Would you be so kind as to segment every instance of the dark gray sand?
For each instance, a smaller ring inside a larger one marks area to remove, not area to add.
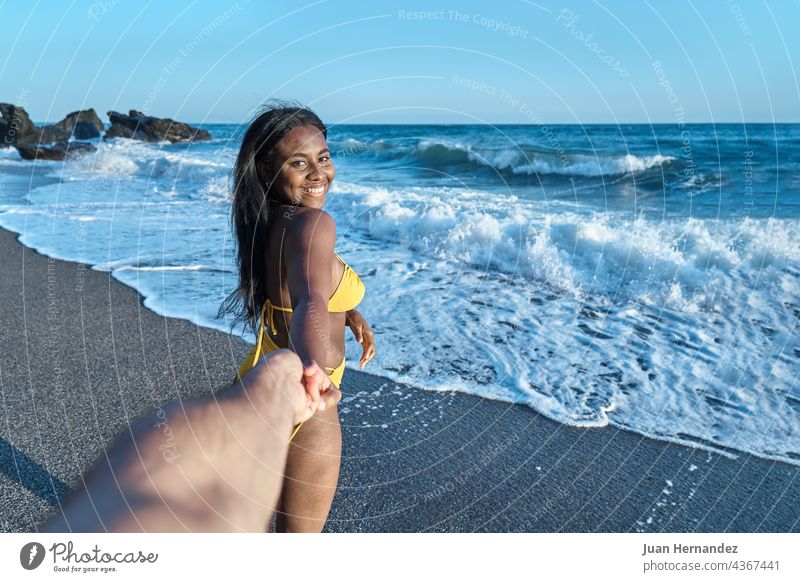
[[[616,428],[576,429],[553,422],[528,408],[455,393],[427,392],[348,368],[342,385],[345,397],[340,407],[344,436],[343,463],[339,487],[326,529],[333,532],[478,531],[548,532],[700,531],[769,532],[800,531],[800,467],[741,455],[737,461],[701,450],[653,440]],[[238,338],[177,319],[161,317],[143,307],[140,295],[103,274],[77,264],[49,259],[17,243],[15,234],[0,229],[0,270],[2,329],[0,333],[0,531],[31,531],[52,512],[114,435],[136,417],[170,400],[214,393],[229,381],[249,347]]]

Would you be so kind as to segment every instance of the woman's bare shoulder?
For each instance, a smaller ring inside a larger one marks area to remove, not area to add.
[[[336,225],[334,219],[329,213],[322,209],[284,205],[280,209],[280,221],[289,240],[298,243],[301,248],[313,245],[324,245],[333,248],[336,236]]]

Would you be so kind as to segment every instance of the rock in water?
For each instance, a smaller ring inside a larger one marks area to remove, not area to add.
[[[208,131],[192,127],[185,123],[175,121],[171,119],[151,117],[134,110],[130,110],[128,116],[114,111],[107,112],[112,125],[105,134],[105,138],[122,137],[146,141],[163,141],[178,142],[198,140],[210,140],[211,136]]]
[[[30,160],[63,160],[74,157],[79,154],[90,153],[96,150],[95,146],[89,143],[76,141],[71,142],[67,141],[58,141],[50,147],[34,144],[15,144],[15,147],[23,159]]]
[[[0,103],[0,144],[6,146],[18,143],[29,143],[38,141],[40,130],[33,124],[24,108],[6,103]]]
[[[105,129],[103,123],[93,108],[70,113],[64,119],[53,126],[63,131],[77,139],[89,139],[99,137]]]
[[[104,135],[104,139],[119,138],[127,138],[147,141],[147,137],[140,131],[135,132],[130,128],[120,123],[114,123],[112,120],[112,124]]]
[[[81,139],[88,139],[99,137],[104,129],[103,123],[93,109],[77,111],[69,114],[62,120],[54,124],[38,127],[33,124],[24,108],[15,106],[11,104],[1,103],[0,108],[0,136],[3,144],[9,145],[24,144],[39,145],[62,141],[67,141],[72,138]]]
[[[66,141],[72,138],[79,139],[89,139],[99,137],[105,128],[101,120],[93,109],[83,110],[70,113],[62,120],[54,124],[44,126],[41,130],[41,134],[38,143],[45,144],[61,141]]]
[[[42,145],[51,144],[55,142],[66,141],[70,140],[70,132],[67,131],[55,124],[51,124],[40,128],[37,128],[39,132],[38,136],[29,143],[33,145],[38,144]]]

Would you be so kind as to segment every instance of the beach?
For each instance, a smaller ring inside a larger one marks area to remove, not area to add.
[[[683,158],[681,127],[559,126],[551,130],[563,148],[563,161],[537,126],[350,125],[333,127],[327,139],[338,169],[324,208],[337,223],[336,251],[359,275],[367,289],[358,309],[372,326],[380,352],[368,371],[402,384],[525,405],[557,422],[573,427],[618,427],[660,440],[744,454],[800,465],[800,336],[795,332],[800,310],[800,197],[795,192],[800,166],[768,158],[774,147],[789,160],[800,159],[800,126],[782,126],[774,136],[769,126],[692,126],[692,159]],[[17,194],[9,176],[0,208],[0,227],[19,234],[21,244],[52,258],[83,263],[138,291],[150,311],[228,333],[231,322],[216,317],[220,305],[233,289],[239,276],[230,222],[232,169],[244,125],[208,124],[211,139],[187,144],[94,138],[95,152],[67,161],[23,161],[14,149],[0,148],[0,167],[34,175]],[[352,338],[344,344],[347,362],[357,362],[361,351]],[[758,139],[765,147],[750,151],[747,142]]]
[[[349,368],[345,374],[340,412],[344,438],[340,482],[325,532],[800,532],[800,466],[734,452],[730,456],[649,438],[616,427],[576,428],[550,420],[529,407],[452,391],[428,391]],[[175,399],[212,394],[227,384],[249,346],[232,335],[148,310],[136,291],[83,264],[49,258],[18,243],[16,234],[1,229],[2,315],[0,382],[3,415],[0,424],[0,529],[5,532],[31,532],[54,511],[113,437],[137,417]],[[11,197],[14,185],[5,181],[3,195]]]

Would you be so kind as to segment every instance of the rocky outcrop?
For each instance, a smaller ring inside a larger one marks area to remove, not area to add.
[[[94,152],[96,148],[90,143],[69,140],[97,138],[104,132],[104,126],[94,109],[83,110],[72,112],[59,122],[41,127],[34,125],[24,108],[0,102],[0,145],[13,145],[25,160],[65,160],[82,153]],[[127,138],[151,142],[168,141],[172,143],[197,140],[211,140],[210,132],[171,119],[151,117],[132,109],[127,115],[112,111],[108,113],[112,126],[105,132],[104,139],[115,138]]]
[[[120,123],[112,123],[112,124],[105,134],[103,139],[120,138],[126,138],[147,141],[147,136],[140,131],[135,131],[127,126]]]
[[[48,125],[41,128],[41,133],[38,141],[32,143],[48,144],[59,141],[66,141],[72,138],[77,139],[89,139],[99,137],[105,129],[102,122],[93,108],[88,110],[82,110],[70,113],[62,120],[54,124]]]
[[[178,142],[200,140],[211,140],[211,134],[205,130],[192,127],[185,123],[175,121],[171,119],[151,117],[135,110],[130,110],[128,115],[112,111],[107,112],[112,125],[103,138],[121,137],[154,142],[161,141]]]
[[[40,130],[33,124],[24,108],[6,103],[0,103],[0,145],[7,146],[13,145],[17,143],[29,143],[38,141]]]
[[[89,139],[99,137],[105,129],[104,125],[94,109],[88,109],[70,113],[61,121],[51,126],[46,126],[45,129],[49,127],[56,128],[66,133],[76,139]]]
[[[70,138],[70,133],[55,124],[37,128],[38,132],[39,132],[35,138],[28,143],[35,144],[45,145],[60,141],[68,141]]]
[[[95,146],[90,143],[77,141],[58,141],[49,147],[36,144],[15,144],[15,147],[23,159],[30,160],[63,160],[75,157],[76,155],[94,152],[96,150]]]
[[[24,108],[5,103],[0,103],[0,136],[4,145],[30,144],[49,144],[60,141],[67,141],[72,138],[79,139],[89,139],[99,137],[104,130],[104,126],[94,109],[83,110],[70,113],[62,120],[54,124],[38,127],[33,124]]]

